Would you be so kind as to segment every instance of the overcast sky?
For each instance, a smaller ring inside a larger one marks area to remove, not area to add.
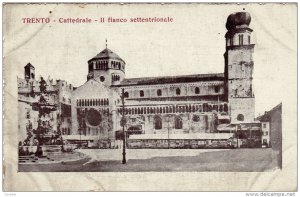
[[[5,62],[11,69],[15,70],[15,76],[24,77],[23,68],[29,61],[36,69],[36,76],[43,75],[46,79],[49,75],[54,79],[63,79],[77,87],[85,82],[88,68],[87,61],[105,48],[105,39],[108,39],[108,47],[126,61],[126,78],[142,77],[196,74],[207,73],[224,73],[225,32],[226,33],[225,23],[228,15],[234,12],[245,10],[251,14],[252,20],[250,26],[253,30],[252,39],[255,44],[254,61],[254,88],[256,100],[256,114],[269,110],[287,98],[289,92],[296,91],[297,36],[296,15],[297,9],[295,5],[269,4],[265,5],[251,4],[232,5],[228,4],[195,4],[151,5],[147,4],[139,5],[68,5],[55,4],[51,5],[30,5],[16,6],[4,17],[11,22],[4,25],[5,35],[4,50]],[[41,24],[22,24],[22,17],[49,17],[53,20],[59,20],[59,18],[87,18],[95,19],[111,17],[118,18],[145,17],[174,17],[174,23],[103,23],[81,24],[61,24],[57,23]]]

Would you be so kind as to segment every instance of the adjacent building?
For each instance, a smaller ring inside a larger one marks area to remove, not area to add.
[[[42,125],[50,129],[49,135],[71,134],[71,95],[74,89],[72,85],[63,80],[57,80],[55,81],[49,77],[45,80],[42,76],[36,79],[35,74],[35,69],[32,64],[28,63],[24,68],[24,79],[20,78],[17,79],[18,85],[18,123],[19,131],[18,140],[22,143],[28,136],[28,132],[29,132],[38,127],[38,121],[40,120]],[[45,113],[39,113],[39,110],[36,104],[41,100],[46,103],[45,108]],[[46,112],[48,109],[50,112]],[[32,144],[33,142],[28,143]]]

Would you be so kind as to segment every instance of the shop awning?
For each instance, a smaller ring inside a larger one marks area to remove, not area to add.
[[[130,135],[129,138],[131,140],[152,139],[157,139],[155,140],[162,139],[160,140],[172,139],[176,140],[177,139],[192,139],[196,140],[196,139],[200,140],[209,139],[228,139],[232,137],[233,137],[233,133],[198,133],[196,134],[155,134],[148,134]]]

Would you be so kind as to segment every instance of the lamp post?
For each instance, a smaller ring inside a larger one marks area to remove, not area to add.
[[[80,138],[80,150],[82,147],[81,134],[81,129],[79,130]]]
[[[236,130],[237,144],[237,148],[239,148],[238,145],[239,136],[238,135],[238,125],[236,125]]]
[[[122,164],[126,164],[126,140],[125,125],[126,124],[125,120],[126,122],[125,117],[125,108],[124,93],[124,88],[122,88],[121,101],[122,99],[122,115],[121,124],[123,132],[123,151],[122,156],[123,154]]]
[[[170,115],[171,117],[170,113],[168,116],[168,149],[170,149],[170,135],[169,137],[170,124],[169,125],[170,121]]]
[[[111,128],[112,133],[113,131],[114,126],[112,125],[111,127],[109,126],[110,116],[113,118],[113,112],[118,110],[113,109],[113,110],[109,112],[108,110],[108,115],[107,128],[107,132],[108,136],[107,134],[108,140],[111,144],[111,142],[109,138],[109,131]],[[110,147],[111,149],[111,145],[110,143]],[[111,122],[112,124],[114,123],[112,122]],[[115,147],[115,144],[114,145]]]
[[[241,124],[237,125],[236,124],[236,128],[237,142],[237,148],[239,148],[239,142],[238,144],[239,138],[239,130],[241,133]]]

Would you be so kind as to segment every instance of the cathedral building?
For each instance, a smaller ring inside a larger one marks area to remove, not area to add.
[[[251,21],[250,13],[240,12],[229,15],[226,25],[227,31],[225,36],[226,50],[224,54],[225,64],[224,71],[219,73],[137,78],[126,78],[126,63],[122,58],[107,47],[93,58],[88,61],[87,81],[81,86],[69,90],[59,89],[59,95],[66,93],[66,101],[59,101],[70,106],[71,113],[65,117],[70,118],[67,132],[63,132],[63,138],[70,141],[83,140],[94,143],[111,142],[120,139],[119,134],[122,129],[120,122],[123,114],[121,97],[124,90],[125,113],[126,121],[125,128],[128,134],[128,147],[186,147],[198,147],[223,143],[228,144],[229,139],[237,138],[236,146],[240,146],[244,143],[242,139],[254,136],[259,136],[261,130],[260,124],[254,121],[255,99],[252,84],[252,77],[254,65],[253,59],[254,45],[251,39],[252,30],[249,26]],[[63,82],[59,82],[55,87],[61,87]],[[29,71],[29,84],[32,78]]]

